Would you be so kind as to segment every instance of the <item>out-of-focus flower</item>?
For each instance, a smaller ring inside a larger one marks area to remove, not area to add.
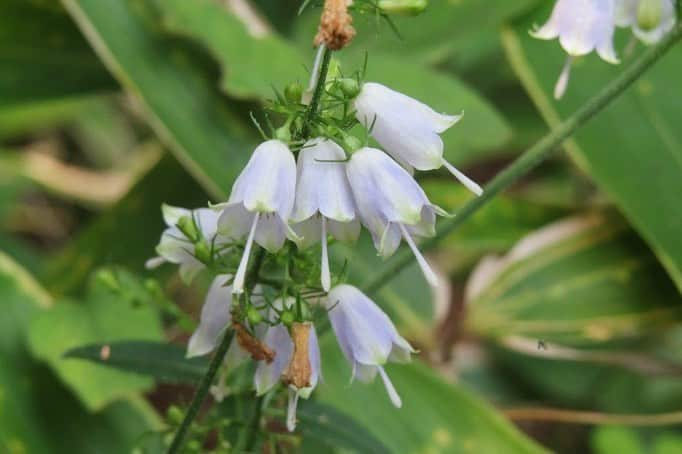
[[[447,115],[438,113],[419,101],[377,83],[368,82],[363,84],[359,94],[354,101],[357,119],[367,128],[371,129],[372,136],[381,144],[384,149],[407,169],[432,170],[445,166],[460,182],[477,195],[482,193],[481,187],[466,176],[443,158],[444,145],[440,135],[460,120],[463,115]]]
[[[399,335],[395,327],[389,318],[377,305],[358,289],[350,285],[343,284],[334,287],[329,293],[325,304],[335,334],[346,359],[351,363],[353,370],[353,378],[357,378],[364,382],[371,382],[379,372],[392,403],[397,407],[401,407],[402,402],[398,394],[383,367],[388,361],[407,362],[415,351],[405,339]]]
[[[674,0],[616,0],[616,22],[618,26],[625,27],[631,27],[634,34],[639,40],[649,45],[655,44],[673,28],[677,20]]]
[[[288,235],[296,239],[294,232],[289,228],[288,223],[294,204],[296,181],[296,164],[293,155],[286,144],[278,140],[270,140],[258,145],[244,169],[233,185],[232,191],[227,203],[216,205],[222,212],[218,222],[220,234],[228,238],[240,239],[247,235],[245,248],[233,282],[233,293],[238,294],[243,292],[245,276],[252,245],[254,241],[270,252],[275,252],[282,247]]]
[[[596,51],[602,59],[610,63],[617,64],[619,60],[616,54],[613,41],[616,23],[616,0],[557,0],[548,23],[530,33],[533,37],[548,40],[558,38],[562,46],[569,56],[556,85],[554,94],[557,99],[561,98],[566,90],[570,74],[571,64],[573,57],[581,56]]]
[[[292,219],[295,224],[293,228],[302,238],[298,246],[305,249],[320,240],[322,245],[321,272],[321,282],[324,290],[329,291],[331,282],[327,246],[327,235],[331,234],[336,240],[349,241],[357,240],[360,230],[360,224],[355,213],[355,205],[345,170],[345,153],[338,145],[331,141],[322,139],[314,139],[305,144],[298,156],[296,198]]]
[[[434,236],[436,214],[447,215],[445,211],[430,202],[422,189],[408,172],[380,150],[366,147],[353,153],[346,169],[348,177],[362,223],[371,233],[376,249],[383,258],[393,254],[403,238],[408,244],[415,256],[427,281],[433,286],[437,286],[437,277],[416,246],[412,236],[425,237]]]

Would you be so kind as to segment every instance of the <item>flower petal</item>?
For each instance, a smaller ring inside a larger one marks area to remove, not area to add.
[[[254,379],[256,390],[258,395],[262,395],[268,391],[279,382],[282,374],[288,365],[293,352],[293,343],[286,328],[282,325],[277,325],[268,328],[263,341],[269,347],[275,351],[275,359],[270,364],[262,360],[259,364]]]
[[[213,351],[220,341],[220,337],[224,330],[231,320],[231,305],[232,301],[231,286],[224,286],[231,277],[230,275],[217,275],[207,293],[205,302],[202,308],[199,326],[192,335],[189,341],[187,353],[187,357],[191,357],[204,355]]]

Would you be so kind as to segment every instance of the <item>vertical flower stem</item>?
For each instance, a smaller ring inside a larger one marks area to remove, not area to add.
[[[253,411],[252,415],[245,428],[240,434],[234,448],[234,453],[247,452],[251,452],[256,442],[259,429],[264,397],[260,396],[255,399]]]
[[[520,178],[525,175],[554,153],[563,142],[616,99],[653,65],[682,38],[682,23],[679,23],[663,40],[640,56],[636,61],[578,110],[501,172],[486,186],[483,194],[464,205],[455,217],[442,223],[435,236],[422,243],[421,248],[424,251],[432,249],[439,244],[442,239],[458,227],[501,192],[509,187]],[[408,249],[402,249],[362,288],[365,292],[372,293],[377,291],[397,276],[406,267],[411,264],[414,257]]]
[[[305,113],[303,124],[303,129],[302,133],[304,138],[308,138],[310,130],[312,119],[317,112],[322,94],[325,86],[330,64],[332,52],[329,48],[325,47],[323,52],[322,61],[320,68],[319,73],[311,101]]]
[[[183,420],[175,435],[171,444],[167,452],[169,454],[180,454],[185,443],[187,434],[203,403],[214,379],[221,365],[228,350],[232,336],[227,330],[209,365],[207,372],[202,378],[195,393]],[[254,286],[265,255],[265,250],[259,247],[256,257],[247,277],[246,282],[246,288],[249,292]]]

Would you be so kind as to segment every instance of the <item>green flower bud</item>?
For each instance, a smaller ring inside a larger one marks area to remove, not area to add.
[[[301,100],[303,89],[302,84],[295,82],[290,84],[285,88],[284,93],[285,97],[289,102],[294,103],[299,103]]]
[[[254,306],[250,306],[247,310],[247,317],[249,321],[252,326],[262,322],[263,318],[260,312]]]
[[[195,244],[195,256],[200,262],[205,263],[209,263],[212,258],[211,249],[205,240],[202,239]]]
[[[387,14],[406,16],[414,16],[418,15],[424,11],[428,4],[428,0],[379,0],[378,6],[381,11]]]
[[[649,31],[658,27],[662,20],[663,8],[661,0],[641,0],[638,7],[637,16],[637,23],[640,28],[645,31]]]
[[[95,278],[95,282],[105,287],[112,292],[116,292],[120,290],[119,282],[114,272],[110,269],[103,269],[96,272]]]
[[[279,128],[275,130],[275,136],[274,138],[283,142],[288,143],[291,139],[291,134],[289,129],[289,125],[285,125],[285,126]]]
[[[343,93],[350,98],[355,98],[360,92],[360,87],[356,79],[349,78],[339,79],[339,85]]]
[[[191,440],[186,444],[185,449],[188,452],[193,453],[197,453],[201,452],[201,450],[202,446],[200,442],[196,440]]]
[[[344,134],[341,145],[347,153],[352,153],[358,150],[364,146],[364,144],[361,140],[354,136],[348,134]]]
[[[287,326],[291,326],[295,320],[295,316],[293,312],[289,310],[285,310],[280,316],[280,318],[281,322]]]
[[[181,232],[193,243],[198,241],[201,237],[193,218],[190,216],[182,216],[178,221],[176,225]]]
[[[175,425],[180,425],[184,417],[183,411],[177,406],[171,405],[167,411],[167,418],[170,424]]]

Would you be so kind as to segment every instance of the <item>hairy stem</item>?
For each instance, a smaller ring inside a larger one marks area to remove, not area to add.
[[[318,109],[320,100],[324,90],[331,60],[332,50],[325,47],[323,52],[322,61],[311,101],[305,113],[303,125],[303,135],[306,139],[310,133],[312,120]]]
[[[421,250],[433,249],[443,239],[489,202],[497,195],[533,169],[555,152],[564,141],[616,99],[682,38],[682,23],[680,23],[660,42],[640,56],[631,66],[627,68],[614,80],[571,116],[502,171],[486,186],[483,194],[466,204],[455,217],[444,222],[440,225],[436,235],[421,244]],[[376,292],[394,278],[413,261],[414,257],[408,249],[403,248],[363,287],[364,291],[371,293]]]
[[[176,454],[181,453],[185,442],[187,434],[203,403],[228,350],[232,337],[231,332],[227,330],[224,336],[210,363],[207,371],[201,380],[180,426],[177,431],[167,452],[169,454]],[[249,293],[255,283],[265,255],[265,249],[259,248],[255,259],[246,279],[245,287]]]

